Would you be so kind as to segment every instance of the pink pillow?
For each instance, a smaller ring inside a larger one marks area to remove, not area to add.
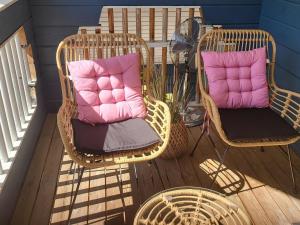
[[[249,51],[231,52],[200,52],[203,58],[205,71],[207,76],[209,88],[209,94],[219,108],[263,108],[269,106],[268,86],[266,76],[266,49],[264,47]]]
[[[108,123],[125,120],[131,118],[142,118],[146,116],[146,108],[144,103],[141,89],[140,72],[140,64],[138,54],[130,54],[123,56],[114,57],[107,59],[74,61],[67,64],[73,81],[76,95],[76,99],[78,106],[78,119],[82,121],[94,124],[97,123]]]

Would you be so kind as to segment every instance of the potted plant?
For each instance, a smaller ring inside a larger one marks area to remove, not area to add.
[[[170,110],[171,116],[171,131],[169,143],[167,149],[162,153],[161,157],[165,159],[177,158],[183,155],[187,151],[188,143],[188,136],[187,129],[183,121],[183,113],[186,109],[191,96],[190,84],[186,86],[184,94],[183,91],[184,79],[179,76],[167,77],[163,76],[161,72],[161,66],[158,65],[154,65],[151,81],[152,89],[151,87],[152,94],[155,98],[160,100],[168,104]]]

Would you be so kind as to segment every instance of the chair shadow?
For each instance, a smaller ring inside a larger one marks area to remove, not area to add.
[[[155,172],[156,179],[151,178],[150,170],[156,171],[154,168],[149,169],[147,163],[142,163],[142,167],[138,165],[137,181],[135,170],[133,165],[122,165],[122,181],[120,174],[119,167],[115,166],[104,169],[98,169],[86,170],[83,176],[70,221],[71,224],[128,224],[132,225],[135,214],[142,203],[151,195],[166,188],[187,185],[188,181],[179,182],[180,173],[174,160],[165,161],[159,158],[159,170],[164,178],[164,185],[158,184],[159,180],[157,171]],[[221,167],[217,178],[212,189],[228,196],[260,187],[248,183],[246,176],[250,176],[246,168],[242,166],[243,162],[237,162],[236,153],[237,149],[233,149]],[[220,161],[206,140],[202,140],[200,144],[203,151],[196,150],[195,157],[185,156],[178,160],[180,165],[186,170],[191,168],[195,169],[189,173],[201,183],[200,187],[210,188],[210,184],[216,174],[220,165]],[[69,172],[71,161],[68,155],[65,154],[62,162],[57,185],[57,191],[55,195],[50,224],[67,224],[67,221],[72,191],[73,174]],[[257,184],[269,185],[285,192],[280,186],[268,183],[268,180],[261,179]],[[153,186],[146,187],[147,182],[153,182]],[[151,190],[155,185],[160,186],[154,190]],[[189,161],[192,165],[186,165]],[[295,196],[299,199],[299,194]]]
[[[70,224],[115,224],[133,224],[134,216],[140,205],[145,199],[141,199],[140,193],[143,188],[139,176],[139,181],[136,180],[136,176],[133,165],[123,165],[122,172],[122,180],[121,182],[119,168],[113,167],[105,170],[101,169],[86,170],[82,178],[75,204],[73,206],[72,216],[70,220]],[[64,155],[64,157],[57,184],[57,191],[54,197],[54,202],[50,224],[54,225],[61,224],[67,224],[68,213],[70,206],[70,200],[72,193],[72,184],[74,171],[70,170],[71,161],[69,159],[68,155]],[[222,190],[224,194],[229,195],[236,193],[243,187],[244,181],[241,174],[223,165],[219,173],[219,177],[216,182],[216,190]],[[201,163],[199,168],[207,177],[211,181],[219,165],[217,160],[212,158],[208,158]],[[77,178],[75,175],[75,187],[77,183]],[[176,168],[174,161],[174,167]]]
[[[135,176],[133,168],[127,165],[123,166],[122,171],[122,175],[120,175],[119,166],[118,168],[114,167],[106,169],[99,169],[85,170],[81,181],[76,200],[73,206],[72,217],[71,215],[70,224],[105,224],[109,225],[118,224],[132,224],[134,217],[134,215],[140,205],[138,200],[134,197],[138,191],[136,185],[131,184],[135,181]],[[71,164],[68,155],[64,155],[64,156],[57,184],[57,190],[54,198],[54,202],[51,214],[50,224],[68,224],[68,215],[70,207],[70,201],[72,194],[72,185],[74,173],[69,171]],[[78,181],[75,173],[74,186],[76,186]]]
[[[300,199],[299,187],[296,194],[292,188],[292,182],[290,176],[290,171],[287,153],[277,146],[272,147],[256,148],[230,148],[227,154],[214,186],[211,188],[228,196],[242,192],[256,189],[262,187],[266,187],[270,192],[274,189],[281,192],[282,196],[287,195],[293,198]],[[209,141],[209,138],[202,138],[199,144],[198,154],[203,154],[199,150],[206,147],[206,151],[205,156],[198,157],[197,162],[202,173],[207,175],[211,181],[216,173],[217,169],[220,164],[220,160],[214,152],[213,148],[216,147],[221,155],[226,147],[225,145],[218,135],[214,128],[210,133],[215,146]],[[294,170],[296,177],[300,174],[300,161],[294,152],[293,158]],[[300,185],[299,178],[296,182],[298,186]]]
[[[199,169],[200,169],[208,176],[209,180],[213,181],[214,177],[217,175],[216,181],[214,183],[211,187],[209,185],[209,188],[215,189],[220,192],[226,195],[230,195],[235,194],[242,190],[245,184],[245,181],[243,175],[238,171],[234,169],[229,167],[224,164],[221,166],[219,161],[213,158],[207,158],[207,159],[199,164]],[[217,172],[220,165],[221,167],[218,173]]]

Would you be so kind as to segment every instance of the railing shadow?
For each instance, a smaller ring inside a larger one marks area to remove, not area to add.
[[[178,160],[180,166],[173,160],[157,160],[159,173],[153,168],[148,166],[147,163],[142,163],[137,166],[138,170],[137,175],[133,165],[122,165],[122,172],[121,174],[118,166],[90,170],[86,170],[83,176],[76,201],[74,205],[70,224],[132,224],[135,215],[140,205],[151,195],[166,188],[187,185],[193,179],[180,181],[180,173],[185,173],[187,169],[194,168],[182,177],[192,176],[199,181],[201,187],[210,188],[210,184],[219,168],[219,174],[212,189],[220,192],[228,196],[262,187],[267,186],[271,189],[275,188],[281,195],[287,194],[298,199],[300,195],[288,193],[286,181],[289,179],[287,177],[281,182],[282,174],[278,179],[265,177],[273,172],[265,169],[262,162],[255,162],[257,166],[261,164],[262,167],[256,168],[256,175],[252,170],[249,174],[249,169],[256,155],[265,154],[266,162],[273,160],[268,158],[272,153],[267,150],[266,153],[252,152],[252,158],[242,161],[247,155],[242,155],[236,151],[247,151],[245,150],[232,149],[224,163],[220,168],[220,161],[205,138],[200,145],[201,151],[196,151],[194,157],[186,156]],[[72,160],[65,154],[62,162],[57,185],[57,190],[54,200],[50,225],[67,224],[67,221],[72,191],[72,186],[73,174],[69,172]],[[260,176],[257,171],[264,171],[265,175]],[[161,176],[164,184],[161,184],[158,175]],[[152,182],[151,187],[146,185]],[[281,170],[276,168],[276,173]],[[221,150],[223,146],[218,146]],[[249,183],[249,178],[253,181]],[[156,190],[151,190],[154,186]],[[150,176],[156,176],[155,179]],[[300,161],[296,163],[300,165]],[[180,168],[184,170],[180,172]],[[281,171],[283,175],[285,171]]]

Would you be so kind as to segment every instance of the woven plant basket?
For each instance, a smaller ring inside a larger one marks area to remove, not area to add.
[[[187,129],[183,121],[179,120],[178,122],[172,123],[171,124],[171,129],[169,142],[166,149],[160,156],[161,158],[166,159],[180,158],[183,154],[187,152],[188,148],[188,136]]]

